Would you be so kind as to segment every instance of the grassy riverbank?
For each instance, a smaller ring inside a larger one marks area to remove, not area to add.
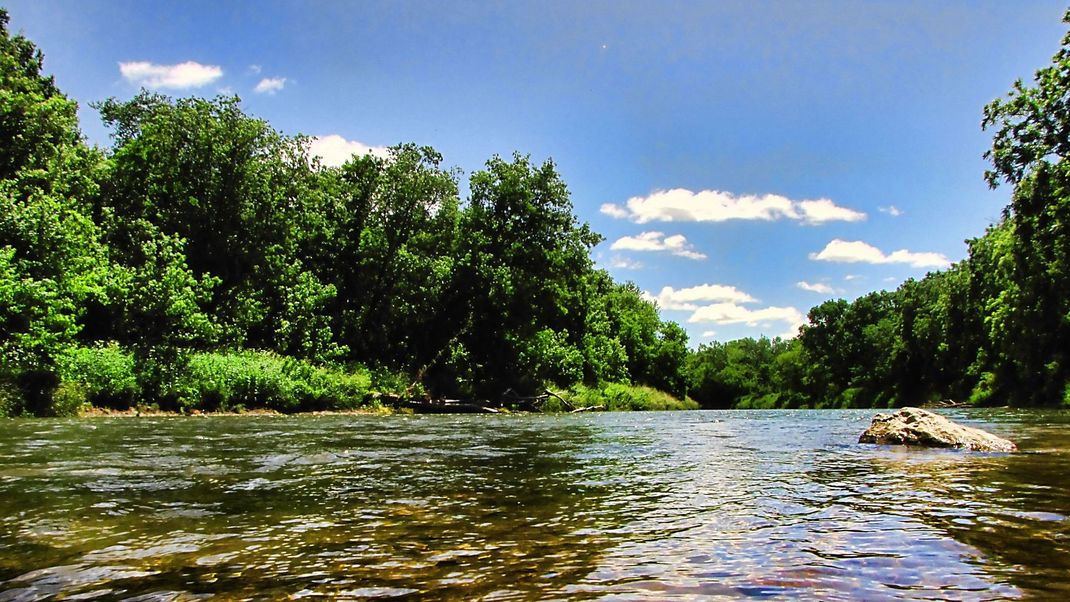
[[[72,349],[58,358],[58,382],[47,388],[52,393],[30,400],[12,388],[0,389],[0,416],[39,415],[53,416],[182,415],[271,413],[388,413],[393,410],[384,400],[424,397],[422,389],[410,386],[411,379],[404,374],[373,370],[360,366],[320,366],[267,351],[200,352],[181,355],[166,363],[137,358],[132,351],[112,344]],[[650,387],[613,383],[591,386],[577,385],[561,394],[573,407],[598,407],[609,411],[694,409],[699,406],[691,400],[680,400]],[[545,412],[566,411],[565,403],[547,403]]]

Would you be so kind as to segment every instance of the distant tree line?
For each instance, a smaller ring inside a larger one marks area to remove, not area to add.
[[[978,238],[968,241],[968,257],[948,269],[906,282],[893,292],[873,292],[852,302],[831,300],[812,309],[799,337],[790,341],[751,339],[702,346],[688,360],[689,393],[706,407],[857,407],[913,404],[948,399],[986,405],[1070,405],[1070,116],[1070,35],[1066,36],[1051,65],[1037,71],[1032,87],[1017,81],[1008,95],[985,106],[982,127],[996,130],[992,147],[986,154],[992,166],[985,176],[990,186],[1013,185],[1012,200],[999,221]]]

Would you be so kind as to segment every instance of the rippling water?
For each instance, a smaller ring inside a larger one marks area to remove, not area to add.
[[[836,599],[943,599],[1070,598],[1070,415],[1050,412],[951,412],[952,416],[1017,440],[1024,453],[1007,455],[900,449],[854,444],[873,411],[787,411],[596,414],[569,416],[347,416],[82,419],[75,421],[0,421],[0,600],[391,599],[695,599],[753,597]]]

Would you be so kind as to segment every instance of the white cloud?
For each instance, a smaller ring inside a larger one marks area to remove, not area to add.
[[[844,276],[844,280],[847,281],[851,281],[861,279],[862,277],[861,275],[853,274],[848,274]]]
[[[624,219],[629,217],[630,215],[629,211],[621,206],[609,203],[606,203],[600,206],[600,212],[616,219]]]
[[[696,260],[705,259],[706,255],[695,250],[683,235],[674,235],[666,237],[664,233],[655,231],[648,231],[635,236],[626,236],[614,241],[610,247],[611,250],[623,250],[656,252],[665,251],[674,255]]]
[[[251,74],[255,74],[253,75],[259,74],[263,71],[261,66],[256,64],[253,64],[248,67],[248,72]]]
[[[254,92],[259,93],[265,93],[271,95],[273,95],[284,88],[288,80],[286,77],[276,77],[274,78],[264,78],[258,83],[254,89]]]
[[[903,215],[903,211],[899,209],[893,205],[887,206],[882,206],[877,209],[881,212],[885,213],[894,217],[898,217]]]
[[[642,263],[623,256],[616,255],[611,258],[609,262],[610,267],[614,268],[635,270],[643,267]]]
[[[656,302],[661,309],[694,311],[700,308],[698,303],[705,302],[754,303],[755,299],[746,293],[732,286],[713,284],[704,284],[677,290],[670,286],[663,287],[657,296],[644,292],[644,298]]]
[[[809,283],[804,281],[800,281],[795,285],[802,290],[824,294],[834,294],[836,291],[828,285],[823,283]]]
[[[378,146],[369,146],[357,141],[350,141],[337,134],[312,138],[309,149],[310,155],[320,157],[323,164],[329,166],[340,166],[350,159],[354,154],[359,155],[369,154],[382,158],[389,158],[389,152],[386,147]]]
[[[708,330],[701,333],[701,337],[706,338],[712,338],[716,336],[717,332],[712,330]]]
[[[931,252],[914,252],[906,250],[898,250],[886,255],[879,249],[862,241],[847,241],[836,239],[827,244],[822,251],[808,255],[812,260],[847,263],[891,264],[895,263],[904,264],[919,268],[926,267],[947,267],[951,262],[942,254]]]
[[[623,205],[608,203],[602,205],[600,209],[602,213],[618,219],[628,219],[641,224],[654,221],[671,222],[721,222],[731,220],[757,220],[770,221],[782,219],[789,219],[816,225],[831,221],[861,221],[867,216],[863,213],[839,206],[829,199],[795,201],[783,196],[771,194],[761,195],[737,195],[727,192],[708,190],[694,192],[687,189],[658,190],[645,197],[632,197]]]
[[[816,200],[805,200],[797,203],[797,207],[801,212],[804,223],[812,225],[819,225],[827,222],[836,221],[856,222],[866,219],[866,214],[847,208],[838,206],[829,199],[820,199]]]
[[[222,77],[223,71],[221,67],[212,65],[205,65],[191,61],[173,65],[160,65],[143,61],[119,63],[120,72],[123,78],[136,85],[152,88],[184,89],[201,87],[209,84]]]
[[[799,327],[807,322],[807,317],[795,307],[781,307],[773,306],[755,309],[747,308],[735,303],[718,303],[697,308],[687,322],[692,323],[712,323],[721,325],[744,324],[751,326],[756,326],[778,322],[782,322],[788,325],[788,330],[779,336],[786,338],[794,337],[798,332]]]

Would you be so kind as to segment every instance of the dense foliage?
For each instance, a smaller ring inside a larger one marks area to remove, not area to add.
[[[683,398],[687,337],[677,325],[663,322],[635,286],[617,283],[592,265],[589,250],[601,239],[574,216],[568,191],[552,162],[536,163],[526,156],[494,157],[469,178],[470,198],[458,198],[458,172],[446,168],[436,150],[406,143],[392,148],[389,157],[353,156],[343,167],[326,167],[309,156],[307,138],[280,134],[267,123],[244,113],[237,98],[173,99],[144,91],[129,101],[108,99],[95,106],[113,133],[110,149],[88,147],[78,129],[75,106],[42,71],[42,55],[28,39],[8,33],[6,12],[0,13],[0,414],[71,412],[86,403],[122,408],[146,402],[168,409],[207,410],[265,407],[283,411],[347,408],[371,402],[375,392],[498,399],[506,390],[525,396],[549,386],[603,389],[609,383],[655,386]]]
[[[146,403],[173,410],[221,410],[263,407],[284,411],[350,408],[377,403],[378,393],[494,399],[557,387],[575,404],[621,409],[685,408],[696,402],[708,408],[841,407],[904,405],[949,398],[979,404],[1070,405],[1070,89],[1070,34],[1050,65],[984,109],[983,127],[996,129],[986,181],[1015,188],[1002,220],[969,244],[969,258],[941,272],[853,300],[831,300],[812,309],[798,339],[748,339],[704,345],[689,353],[684,329],[660,319],[656,308],[632,283],[619,284],[592,264],[589,251],[601,239],[574,215],[569,193],[551,160],[540,164],[523,155],[493,158],[469,178],[469,198],[459,198],[459,172],[445,167],[439,152],[412,144],[397,145],[386,158],[357,154],[341,167],[324,166],[309,156],[309,139],[283,134],[243,111],[237,98],[173,99],[144,91],[129,101],[108,99],[95,106],[114,134],[110,149],[90,148],[79,132],[75,106],[42,71],[42,55],[28,39],[7,32],[8,15],[0,9],[0,415],[71,413],[88,404],[125,408]]]
[[[1016,81],[1009,95],[985,106],[982,126],[996,129],[992,148],[985,156],[993,163],[985,178],[992,187],[1005,182],[1015,188],[1002,220],[969,244],[968,258],[943,271],[905,282],[896,291],[871,293],[854,301],[832,300],[813,308],[799,338],[789,341],[747,340],[703,346],[689,360],[690,394],[707,407],[838,407],[915,404],[944,399],[996,405],[1070,405],[1070,140],[1070,33],[1050,66],[1037,71],[1032,87]]]

